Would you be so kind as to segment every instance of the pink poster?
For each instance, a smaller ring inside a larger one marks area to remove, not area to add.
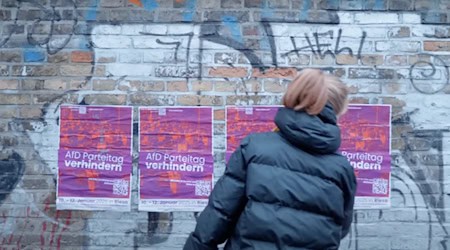
[[[58,157],[57,201],[56,201],[57,209],[106,210],[130,211],[130,191],[132,164],[131,154],[132,150],[132,108],[116,106],[60,106],[60,139]]]
[[[342,142],[340,150],[354,168],[358,184],[355,204],[355,208],[364,209],[385,208],[390,207],[390,184],[391,162],[390,154],[391,132],[391,105],[350,105],[347,113],[341,117],[338,122],[340,126]],[[238,147],[241,140],[246,136],[251,133],[272,131],[276,126],[273,121],[279,106],[269,106],[235,107],[231,106],[226,108],[227,116],[227,136],[226,159],[227,161],[234,150]]]
[[[146,211],[202,211],[206,205],[213,185],[213,165],[212,142],[213,128],[212,124],[213,116],[213,111],[211,107],[159,107],[157,108],[140,108],[139,115],[139,210]]]
[[[390,191],[391,187],[390,183],[391,167],[391,151],[390,147],[391,143],[391,105],[351,105],[346,114],[339,119],[339,123],[341,127],[342,144],[340,149],[342,154],[347,157],[350,163],[354,168],[357,179],[357,191],[355,203],[355,208],[360,209],[386,208],[390,207]]]
[[[245,107],[227,106],[226,109],[226,160],[227,163],[231,155],[239,146],[242,139],[251,133],[265,132],[272,131],[277,127],[274,122],[274,118],[280,106],[255,106]]]

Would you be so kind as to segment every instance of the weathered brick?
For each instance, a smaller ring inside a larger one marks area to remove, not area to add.
[[[185,22],[186,20],[186,14],[187,12],[179,10],[172,10],[168,11],[159,11],[157,18],[155,21],[160,22]],[[192,22],[200,22],[201,20],[201,16],[202,16],[200,12],[194,12],[189,16],[192,16]]]
[[[195,106],[199,105],[200,106],[222,106],[223,104],[223,97],[219,96],[203,95],[180,95],[182,96],[177,96],[177,105]]]
[[[253,25],[253,24],[251,25],[242,25],[242,32],[243,36],[259,36],[261,33],[261,31],[258,25]]]
[[[164,91],[165,89],[165,83],[162,81],[143,81],[142,80],[140,89],[141,89],[144,91],[156,92],[160,91]],[[132,81],[131,84],[132,84],[136,81]]]
[[[218,64],[227,64],[227,65],[236,63],[236,61],[238,56],[236,54],[232,53],[225,53],[219,52],[221,53],[215,53],[214,58],[214,62]]]
[[[414,64],[418,62],[431,62],[431,58],[430,55],[424,54],[420,54],[418,55],[412,55],[408,56],[408,61],[410,65]]]
[[[21,85],[21,89],[24,90],[41,90],[44,88],[44,84],[45,80],[41,79],[23,79]]]
[[[384,61],[384,57],[381,55],[362,55],[361,59],[361,63],[364,65],[370,65],[368,66],[378,65],[382,65]]]
[[[15,0],[3,0],[1,4],[2,4],[3,7],[14,7],[18,6],[19,3]]]
[[[228,81],[216,81],[218,82],[214,82],[214,90],[217,92],[230,92],[237,91],[238,87],[236,83]]]
[[[262,71],[258,69],[253,69],[253,73],[252,76],[254,77],[267,78],[292,78],[297,74],[297,70],[294,68],[269,68],[268,70]]]
[[[204,14],[204,20],[207,21],[224,21],[224,17],[228,22],[238,22],[237,25],[242,22],[246,22],[249,21],[249,15],[248,11],[205,11]]]
[[[222,0],[220,1],[221,3],[221,8],[242,8],[242,0]]]
[[[46,56],[46,52],[42,50],[25,50],[23,54],[24,60],[26,62],[41,62],[45,61]]]
[[[267,3],[269,8],[289,8],[290,2],[289,0],[278,0],[276,1],[268,1]]]
[[[137,93],[130,96],[130,104],[135,105],[159,106],[172,105],[176,104],[175,103],[176,97],[171,95],[158,95],[141,93]]]
[[[428,11],[426,12],[422,12],[421,15],[421,20],[423,24],[447,24],[449,23],[447,17],[448,19],[448,14],[439,12]]]
[[[93,83],[93,90],[102,91],[110,91],[115,89],[116,87],[116,81],[114,80],[94,80]]]
[[[186,81],[177,81],[173,82],[167,82],[167,91],[174,92],[184,92],[188,91],[188,86]]]
[[[349,99],[349,103],[352,104],[369,104],[369,99],[364,97],[350,97]]]
[[[43,114],[43,107],[39,105],[34,105],[30,106],[19,107],[20,118],[27,119],[41,118]]]
[[[105,95],[99,94],[94,94],[90,95],[86,95],[84,98],[86,104],[91,104],[110,105],[122,105],[126,104],[127,97],[126,95],[114,94],[103,94]]]
[[[117,56],[112,52],[100,52],[95,54],[96,59],[96,62],[103,63],[109,63],[116,62],[116,60]]]
[[[263,2],[265,1],[261,0],[244,0],[244,6],[247,7],[251,8],[254,7],[258,8],[263,7]]]
[[[154,12],[149,11],[145,10],[137,9],[131,10],[133,9],[114,9],[110,11],[110,20],[115,22],[119,21],[138,22],[149,21],[153,21],[155,16]]]
[[[284,93],[286,89],[286,83],[282,81],[276,80],[264,80],[264,90],[265,92],[274,93]]]
[[[309,55],[303,54],[298,54],[300,55],[294,54],[289,54],[288,59],[288,64],[291,65],[309,65],[309,64],[311,60]]]
[[[336,56],[336,64],[343,65],[359,64],[358,63],[358,58],[354,56],[347,54],[341,54]]]
[[[6,80],[8,79],[0,79],[0,90],[15,90],[19,88],[19,81],[17,80],[12,79]]]
[[[448,41],[424,41],[424,50],[429,51],[450,51],[450,42]]]
[[[339,1],[337,0],[320,0],[319,4],[318,5],[320,9],[329,10],[338,10],[339,8]]]
[[[231,96],[227,96],[226,99],[226,104],[229,105],[277,105],[281,104],[281,99],[282,95],[268,95],[264,96],[260,95],[248,95],[242,96],[235,95]]]
[[[212,91],[213,86],[212,82],[208,81],[195,81],[191,82],[191,90],[194,91]]]
[[[30,104],[31,102],[31,96],[28,94],[1,94],[0,92],[0,104]]]
[[[183,66],[157,66],[155,70],[155,75],[158,77],[183,77],[181,78],[188,77],[195,77],[199,76],[199,69],[197,68],[187,68]]]
[[[72,51],[71,56],[71,61],[77,63],[89,63],[93,61],[93,53],[89,51]]]
[[[47,79],[44,81],[44,85],[43,89],[48,90],[66,90],[67,86],[67,80],[59,79]]]
[[[50,63],[64,63],[69,62],[69,57],[70,59],[69,53],[59,51],[58,53],[52,55],[48,55],[47,61]]]
[[[403,65],[407,65],[407,56],[403,55],[393,55],[391,56],[387,56],[386,59],[386,64],[389,65],[396,65],[400,66]]]
[[[15,76],[54,76],[58,75],[58,67],[49,65],[28,65],[24,66],[12,66],[12,74]]]
[[[90,82],[91,81],[85,80],[71,80],[69,83],[68,89],[66,90],[88,90],[92,88]]]
[[[3,50],[1,51],[0,52],[0,62],[20,62],[22,61],[22,57],[20,51],[11,50],[13,51],[7,50]]]
[[[399,52],[397,51],[406,52],[418,52],[420,49],[421,45],[419,41],[379,41],[375,43],[376,49],[378,51],[388,51]]]
[[[414,9],[417,10],[431,10],[436,8],[436,1],[422,0],[418,0],[414,1]]]
[[[327,54],[326,56],[322,58],[323,57],[317,56],[312,56],[312,60],[311,64],[314,65],[333,65],[335,61],[335,58],[332,56]]]
[[[367,0],[363,2],[365,3],[364,4],[363,9],[366,10],[387,10],[388,6],[388,0]]]
[[[363,6],[363,1],[355,0],[341,0],[340,4],[339,9],[344,10],[362,10]]]
[[[389,3],[389,9],[392,10],[412,10],[413,8],[413,1],[405,0],[390,0]]]
[[[124,0],[100,0],[100,6],[103,7],[121,7],[125,6],[126,1]]]
[[[88,76],[92,75],[93,70],[93,66],[89,64],[90,65],[82,64],[72,64],[68,65],[62,65],[60,69],[60,71],[62,76]]]
[[[63,92],[59,92],[61,93],[50,93],[52,94],[44,93],[39,93],[33,94],[33,103],[36,104],[47,104],[61,98]],[[78,96],[74,94],[70,94],[72,95],[66,95],[62,98],[65,103],[72,104],[77,103],[77,100]]]
[[[20,117],[16,114],[18,114],[17,110],[17,106],[13,105],[14,106],[1,106],[0,111],[0,118],[13,118]],[[0,139],[1,141],[1,137]]]
[[[396,38],[400,38],[409,37],[410,35],[410,28],[408,27],[393,27],[395,28],[390,28],[388,32],[388,37]]]
[[[214,111],[214,120],[219,121],[224,121],[225,119],[225,109],[217,109],[215,110]]]
[[[9,74],[9,66],[5,65],[0,65],[0,76],[8,76]]]
[[[349,71],[349,78],[357,78],[378,79],[393,79],[396,75],[396,74],[395,70],[391,69],[375,69],[355,68],[350,68]]]
[[[208,72],[208,75],[212,77],[246,77],[248,74],[248,69],[243,67],[216,67],[214,68],[210,68]]]

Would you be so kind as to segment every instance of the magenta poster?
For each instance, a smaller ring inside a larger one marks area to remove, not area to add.
[[[213,185],[213,147],[212,143],[213,137],[213,111],[211,107],[141,107],[139,113],[139,210],[144,211],[202,211],[206,205]]]
[[[354,168],[358,183],[356,200],[355,201],[355,208],[362,209],[385,208],[390,207],[390,194],[391,152],[390,148],[391,142],[391,105],[359,105],[353,104],[349,106],[348,112],[339,119],[339,123],[341,130],[342,143],[340,150]],[[226,108],[227,130],[227,135],[226,160],[228,160],[232,152],[238,147],[241,140],[250,133],[265,132],[271,131],[276,127],[273,121],[279,106],[266,106],[238,107],[230,106]]]
[[[390,147],[391,143],[391,105],[350,105],[348,112],[339,119],[339,123],[341,127],[342,144],[340,149],[342,154],[347,157],[350,163],[354,168],[357,179],[357,191],[355,203],[355,208],[360,209],[386,208],[390,207],[390,194],[391,184],[390,180],[391,172],[391,151]]]
[[[226,161],[227,163],[231,155],[239,146],[242,139],[251,133],[266,132],[273,131],[276,127],[274,122],[274,118],[280,106],[251,106],[245,107],[231,106],[227,106],[226,109]]]
[[[63,210],[67,209],[92,210],[106,210],[129,211],[131,204],[130,200],[132,164],[131,154],[132,150],[132,108],[117,106],[60,106],[60,137],[58,156],[57,200],[56,201],[57,209]]]

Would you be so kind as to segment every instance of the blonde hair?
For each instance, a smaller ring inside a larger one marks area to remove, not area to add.
[[[311,115],[316,115],[320,113],[328,102],[329,102],[338,116],[346,112],[348,101],[347,96],[348,98],[349,91],[346,85],[341,82],[337,77],[323,72],[317,69],[304,69],[299,74],[292,82],[289,86],[283,98],[283,105],[288,108],[291,108],[295,110],[303,110]]]

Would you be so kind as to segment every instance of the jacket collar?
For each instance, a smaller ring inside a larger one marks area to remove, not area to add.
[[[279,109],[275,118],[275,123],[279,129],[282,136],[290,142],[303,150],[310,151],[321,154],[327,154],[336,152],[341,143],[340,130],[337,124],[337,117],[331,106],[328,103],[319,115],[310,115],[303,111],[297,111],[287,108],[281,108]]]

